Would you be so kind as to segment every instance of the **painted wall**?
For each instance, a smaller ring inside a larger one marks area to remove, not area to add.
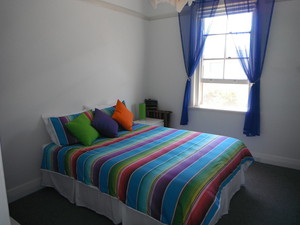
[[[244,141],[258,160],[268,163],[296,168],[300,169],[300,152],[298,147],[300,119],[300,90],[299,86],[300,82],[300,48],[299,41],[300,31],[299,27],[300,13],[300,1],[295,0],[276,2],[274,11],[267,55],[261,82],[261,137],[247,137],[242,134],[244,119],[244,113],[206,110],[204,109],[191,109],[189,113],[189,125],[185,126],[180,126],[181,109],[186,78],[182,55],[181,44],[179,32],[178,21],[176,17],[172,18],[152,21],[147,29],[149,38],[147,48],[149,53],[147,63],[147,97],[150,98],[158,99],[160,108],[173,111],[171,120],[173,127],[237,137]]]
[[[2,159],[1,148],[1,142],[0,145],[0,224],[5,225],[10,225],[9,211],[8,206],[6,189],[4,176]]]
[[[0,24],[1,28],[0,45],[0,133],[4,168],[9,201],[12,201],[29,192],[39,185],[40,167],[42,154],[41,146],[50,141],[41,118],[43,113],[54,113],[79,112],[84,104],[115,102],[118,98],[126,100],[127,104],[135,113],[135,105],[144,99],[145,43],[145,21],[139,18],[94,5],[88,2],[77,0],[3,0],[0,4]]]
[[[179,125],[185,81],[185,76],[177,18],[157,19],[174,14],[175,9],[165,4],[160,4],[157,10],[153,10],[148,0],[105,1],[136,11],[148,17],[149,21],[93,4],[94,0],[17,0],[13,1],[3,0],[0,5],[0,130],[4,168],[9,201],[14,200],[35,190],[39,185],[40,180],[41,146],[50,141],[40,116],[45,113],[63,113],[80,111],[83,104],[110,103],[118,98],[125,99],[132,111],[136,113],[136,104],[149,97],[158,99],[160,108],[172,111],[172,127],[181,128],[227,135],[243,139],[257,158],[269,163],[299,168],[300,155],[297,146],[300,106],[299,97],[300,68],[299,47],[297,38],[300,34],[297,22],[300,18],[300,1],[292,0],[276,3],[267,57],[262,82],[262,137],[249,138],[242,135],[244,117],[243,113],[238,113],[190,109],[190,123],[187,127]]]

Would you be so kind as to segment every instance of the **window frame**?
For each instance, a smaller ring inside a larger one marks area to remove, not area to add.
[[[224,58],[205,58],[201,57],[199,64],[196,69],[192,78],[192,100],[191,105],[192,103],[192,108],[201,108],[208,109],[225,111],[229,111],[246,112],[247,110],[247,101],[245,104],[245,108],[243,107],[236,108],[232,107],[214,107],[207,105],[203,104],[203,83],[230,84],[248,84],[248,90],[247,95],[249,98],[250,87],[251,89],[251,83],[246,79],[224,79],[225,73],[225,64],[226,60],[235,59],[240,59],[237,57],[226,57],[227,44],[227,39],[229,35],[236,34],[240,34],[247,33],[251,34],[251,30],[248,32],[227,32],[228,23],[226,23],[226,33],[210,34],[205,34],[205,36],[225,35],[224,50]],[[209,78],[202,78],[203,70],[203,61],[207,60],[224,60],[223,71],[223,79]]]

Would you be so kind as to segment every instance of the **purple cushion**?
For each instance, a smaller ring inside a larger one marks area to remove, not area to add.
[[[116,121],[114,120],[109,116],[107,114],[96,108],[94,118],[92,122],[92,125],[100,134],[101,135],[105,137],[109,137],[112,138],[117,136],[118,134],[118,125]]]

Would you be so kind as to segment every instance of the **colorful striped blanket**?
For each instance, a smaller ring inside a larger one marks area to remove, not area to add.
[[[242,164],[253,159],[247,147],[239,140],[234,138],[204,133],[160,127],[156,127],[140,124],[135,124],[131,132],[121,131],[118,138],[98,138],[92,146],[73,145],[61,147],[51,143],[44,147],[42,168],[70,176],[88,185],[97,186],[101,191],[117,198],[129,206],[152,217],[166,224],[208,224],[218,206],[221,188],[240,170]]]

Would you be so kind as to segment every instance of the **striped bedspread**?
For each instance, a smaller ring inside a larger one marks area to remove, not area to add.
[[[131,132],[121,131],[118,138],[98,138],[92,146],[87,147],[80,145],[76,145],[60,147],[52,143],[44,147],[42,168],[70,176],[89,185],[97,186],[101,191],[119,199],[130,207],[149,215],[166,224],[208,224],[218,206],[218,198],[223,187],[236,172],[240,169],[242,164],[253,159],[247,147],[238,139],[210,134],[160,127],[156,127],[140,124],[135,124]]]

